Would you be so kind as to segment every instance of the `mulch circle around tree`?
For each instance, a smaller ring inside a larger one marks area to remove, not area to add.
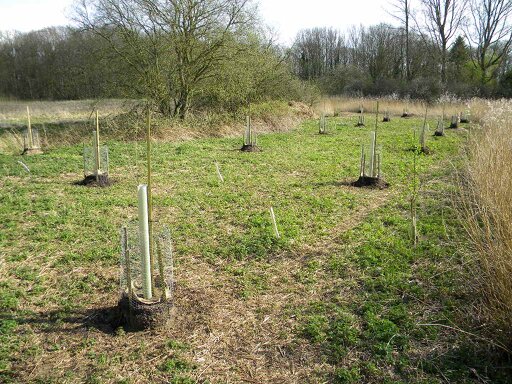
[[[119,325],[123,326],[126,330],[135,331],[139,331],[151,329],[154,330],[160,328],[165,327],[172,318],[173,304],[171,300],[167,301],[146,302],[138,298],[130,300],[127,294],[123,294],[118,303],[119,319]]]
[[[374,177],[362,176],[356,181],[351,183],[352,186],[362,188],[372,188],[385,189],[389,187],[389,183],[386,182],[382,179],[378,177]]]
[[[445,136],[445,133],[444,132],[436,131],[435,131],[433,136],[439,136],[437,137]]]
[[[88,176],[87,176],[82,180],[74,183],[75,185],[91,187],[106,187],[111,186],[114,182],[113,180],[108,177],[108,175],[100,175],[97,179],[95,175],[90,175]]]
[[[245,152],[262,152],[262,149],[260,148],[256,145],[243,145],[240,149],[240,151]]]
[[[391,120],[392,119],[388,117],[384,117],[383,120],[383,122],[390,122]]]

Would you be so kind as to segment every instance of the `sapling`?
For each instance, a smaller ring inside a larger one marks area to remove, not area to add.
[[[419,151],[417,145],[417,131],[415,128],[413,131],[413,144],[415,147],[413,151],[413,167],[412,171],[413,175],[412,182],[412,191],[410,201],[411,230],[411,237],[414,247],[416,247],[418,242],[419,237],[417,227],[417,210],[418,188],[417,158],[419,153],[424,151],[420,143],[420,146]],[[423,127],[425,127],[427,117],[428,109],[426,109]],[[420,142],[421,144],[421,132],[424,132],[423,128],[420,132]],[[425,137],[424,133],[422,137]]]
[[[387,111],[384,113],[383,122],[390,122],[391,120],[389,111]]]
[[[359,115],[357,125],[356,123],[356,127],[361,127],[365,126],[365,118],[364,114],[360,114],[362,115]]]
[[[413,243],[414,247],[416,247],[419,239],[417,228],[417,197],[418,193],[417,182],[417,151],[413,151],[413,188],[410,201],[411,228],[411,236]]]
[[[26,109],[27,113],[27,129],[24,133],[24,146],[23,155],[27,155],[42,154],[40,139],[38,130],[33,128],[32,128],[30,112],[30,109],[27,105]]]
[[[252,120],[250,114],[246,117],[246,127],[244,136],[243,141],[243,145],[241,149],[241,151],[252,152],[256,152],[260,151],[260,149],[257,145],[257,138],[252,126]]]
[[[471,122],[470,113],[469,109],[468,111],[467,109],[465,112],[460,114],[460,123],[464,123],[467,124]]]
[[[29,107],[28,106],[26,107],[27,111],[27,119],[28,123],[27,127],[28,131],[28,142],[29,148],[33,148],[34,145],[33,136],[31,124],[30,111]]]
[[[425,154],[429,154],[430,150],[427,146],[426,141],[427,133],[429,129],[429,126],[427,122],[428,112],[428,108],[426,108],[425,113],[424,120],[422,126],[420,130],[419,139],[420,152]]]
[[[439,117],[437,123],[437,127],[434,133],[434,136],[443,136],[445,135],[444,130],[444,121],[442,117]]]
[[[327,132],[327,125],[325,113],[322,113],[322,114],[319,121],[319,134],[326,134]]]
[[[409,117],[409,115],[408,108],[406,107],[404,107],[402,116],[400,117],[405,118]]]
[[[367,152],[363,143],[361,147],[360,168],[360,175],[358,180],[351,184],[358,187],[371,186],[376,186],[381,188],[385,188],[389,185],[383,181],[381,177],[382,154],[382,150],[378,143],[378,131],[379,109],[379,104],[377,103],[375,122],[375,130],[370,135],[370,142],[369,149]]]
[[[459,128],[460,120],[460,115],[456,114],[458,115],[454,115],[451,117],[451,121],[450,128],[454,129]]]
[[[154,226],[153,213],[151,158],[151,121],[149,107],[148,110],[146,135],[147,161],[147,184],[139,185],[137,194],[138,198],[138,229],[134,238],[139,241],[128,242],[128,232],[123,228],[122,235],[122,253],[121,298],[119,302],[121,313],[128,326],[135,329],[142,329],[158,327],[166,323],[170,316],[173,303],[170,299],[173,284],[172,255],[169,230],[165,230],[162,234],[156,234]]]
[[[375,178],[373,177],[378,177],[378,172],[376,175],[376,171],[378,168],[376,162],[378,158],[376,154],[376,141],[377,137],[376,136],[376,132],[372,132],[371,134],[370,149],[370,177]]]
[[[99,114],[96,110],[95,129],[92,133],[92,146],[90,147],[84,146],[83,158],[84,160],[84,180],[78,183],[81,185],[95,185],[103,187],[111,185],[109,178],[109,167],[108,146],[101,146],[100,141],[100,133]]]

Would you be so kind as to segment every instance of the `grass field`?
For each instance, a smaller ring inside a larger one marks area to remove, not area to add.
[[[488,343],[456,329],[472,330],[466,314],[473,300],[464,289],[465,240],[450,201],[456,187],[454,177],[468,133],[464,130],[446,130],[446,137],[428,139],[432,155],[418,155],[420,241],[417,248],[411,247],[409,205],[413,176],[412,128],[421,125],[421,119],[393,119],[391,123],[380,125],[384,179],[391,184],[388,190],[358,189],[347,185],[358,178],[360,145],[369,141],[370,128],[355,128],[356,116],[329,119],[330,135],[318,135],[317,121],[307,121],[292,132],[259,135],[260,153],[240,153],[241,138],[200,139],[175,143],[154,142],[155,214],[158,224],[170,226],[175,250],[176,314],[167,330],[129,334],[108,324],[110,309],[116,305],[119,291],[119,228],[136,219],[136,186],[144,180],[144,143],[109,141],[111,175],[117,182],[107,190],[72,185],[82,177],[82,145],[54,147],[43,155],[30,157],[0,155],[0,369],[0,382],[31,383],[441,383],[509,382],[511,367]],[[268,207],[275,209],[281,240],[274,237]],[[218,181],[214,162],[218,162],[225,182]],[[21,160],[30,168],[30,174],[17,162]]]

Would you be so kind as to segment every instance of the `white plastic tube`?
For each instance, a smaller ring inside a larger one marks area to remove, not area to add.
[[[140,244],[141,252],[142,278],[143,294],[144,298],[148,300],[152,298],[152,287],[151,283],[152,279],[151,275],[150,252],[149,226],[148,217],[148,208],[147,185],[138,185],[138,210],[139,232]]]

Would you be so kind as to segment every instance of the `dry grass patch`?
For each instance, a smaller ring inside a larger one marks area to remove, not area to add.
[[[512,137],[510,133],[512,129],[511,103],[503,101],[493,104],[481,121],[481,129],[473,136],[469,146],[469,162],[465,177],[461,179],[461,197],[463,217],[462,218],[472,243],[474,260],[471,270],[474,276],[475,289],[481,296],[482,307],[474,313],[488,330],[491,338],[512,348],[512,277],[512,192],[512,150]]]

